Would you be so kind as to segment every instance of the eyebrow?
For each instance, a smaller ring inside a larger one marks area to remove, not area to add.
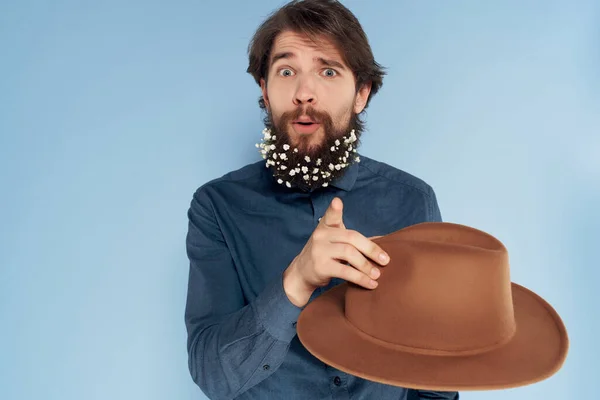
[[[342,70],[346,69],[340,62],[330,59],[326,59],[322,57],[315,57],[314,60],[325,66],[332,67],[336,67]],[[296,58],[295,54],[291,52],[280,52],[274,54],[271,61],[271,66],[281,59],[292,59]]]

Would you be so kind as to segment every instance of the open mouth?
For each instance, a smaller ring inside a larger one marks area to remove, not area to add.
[[[319,123],[311,120],[297,120],[293,122],[294,129],[299,133],[302,134],[311,134],[315,132],[319,129],[320,125]]]

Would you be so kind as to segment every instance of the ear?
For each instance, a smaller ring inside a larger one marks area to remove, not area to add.
[[[266,107],[269,107],[269,102],[268,98],[266,82],[263,77],[262,79],[261,77],[260,82],[261,90],[263,99]]]
[[[365,107],[371,91],[371,82],[363,84],[363,85],[358,91],[356,95],[354,107],[354,112],[357,114],[361,113]]]

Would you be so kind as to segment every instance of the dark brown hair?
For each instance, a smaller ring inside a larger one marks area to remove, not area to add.
[[[357,19],[350,10],[336,0],[294,0],[272,13],[259,27],[253,37],[248,48],[249,62],[247,72],[251,74],[259,86],[261,78],[267,80],[268,70],[272,47],[277,36],[284,31],[290,31],[305,35],[313,41],[318,41],[319,36],[323,36],[332,41],[341,53],[343,60],[354,73],[357,91],[365,84],[371,82],[371,92],[364,109],[366,109],[371,99],[381,88],[384,74],[383,67],[376,62],[366,35]],[[264,100],[261,96],[259,100],[259,107],[265,108]]]

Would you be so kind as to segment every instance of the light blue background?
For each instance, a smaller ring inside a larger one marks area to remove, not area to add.
[[[204,399],[187,371],[183,316],[188,268],[185,252],[186,214],[193,191],[208,180],[261,158],[253,144],[260,141],[262,129],[257,87],[246,72],[246,46],[256,26],[282,1],[113,1],[93,2],[22,0],[0,5],[0,399],[137,399]],[[377,1],[347,0],[368,34],[378,61],[389,69],[382,90],[371,103],[361,153],[420,176],[435,188],[445,220],[475,226],[498,236],[510,250],[512,279],[546,298],[564,318],[572,343],[565,367],[547,381],[510,391],[463,393],[463,399],[592,399],[597,392],[598,364],[598,248],[600,241],[600,7],[591,1]]]

